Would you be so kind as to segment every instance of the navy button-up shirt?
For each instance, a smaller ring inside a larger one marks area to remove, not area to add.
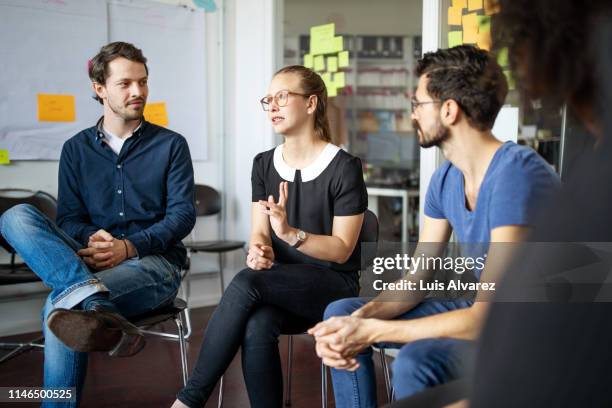
[[[156,254],[162,255],[173,264],[183,266],[186,260],[186,252],[180,240],[188,235],[195,224],[194,187],[193,169],[189,149],[186,141],[180,134],[144,121],[140,127],[124,143],[119,155],[115,154],[105,142],[100,121],[96,126],[83,130],[64,144],[60,159],[57,225],[70,236],[86,246],[91,235],[102,228],[118,239],[127,239],[133,243],[140,257]]]

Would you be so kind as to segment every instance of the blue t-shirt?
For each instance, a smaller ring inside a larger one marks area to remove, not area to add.
[[[447,161],[437,169],[431,179],[426,198],[424,212],[428,217],[448,220],[459,242],[469,244],[489,244],[491,230],[497,227],[511,225],[531,225],[537,209],[555,193],[561,185],[557,175],[551,168],[533,149],[521,146],[511,142],[505,142],[496,152],[487,170],[479,190],[475,209],[471,212],[466,206],[464,177],[460,170]]]

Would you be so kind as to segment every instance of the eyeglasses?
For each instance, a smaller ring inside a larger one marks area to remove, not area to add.
[[[289,95],[296,95],[305,97],[309,97],[310,95],[294,92],[286,90],[281,90],[273,96],[268,95],[262,98],[260,102],[264,111],[269,111],[269,105],[274,101],[279,107],[283,107],[287,105],[289,99]]]
[[[441,103],[443,101],[437,100],[427,101],[421,102],[419,101],[415,98],[411,98],[411,112],[414,113],[419,106],[427,104],[437,103]]]

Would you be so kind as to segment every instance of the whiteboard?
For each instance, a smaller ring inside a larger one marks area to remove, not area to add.
[[[149,102],[165,102],[168,113],[168,128],[182,134],[188,140],[193,160],[207,160],[204,15],[203,11],[145,1],[121,0],[0,0],[0,109],[0,149],[9,151],[11,160],[58,160],[64,142],[83,129],[93,126],[102,113],[102,106],[92,99],[93,93],[87,73],[87,61],[94,56],[103,45],[112,41],[128,41],[142,49],[147,58],[150,75]],[[75,95],[76,122],[39,122],[37,116],[37,93]]]

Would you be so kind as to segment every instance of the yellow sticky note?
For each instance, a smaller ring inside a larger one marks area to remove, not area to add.
[[[331,73],[327,72],[326,72],[321,75],[321,76],[326,86],[328,97],[333,97],[337,95],[337,90],[336,85],[331,79]]]
[[[478,32],[478,39],[477,44],[478,48],[488,51],[492,50],[491,49],[492,44],[492,40],[490,31],[486,31],[482,32]]]
[[[463,43],[476,43],[478,39],[477,35],[478,31],[477,13],[472,13],[462,16],[463,36]]]
[[[332,23],[316,26],[311,27],[310,31],[311,41],[314,39],[315,40],[330,38],[334,37],[335,33],[335,25],[336,24]]]
[[[348,67],[349,65],[349,51],[343,51],[338,54],[338,67],[341,68]]]
[[[0,165],[10,164],[9,153],[9,151],[7,150],[0,150]]]
[[[337,89],[334,83],[333,85],[333,82],[331,86],[327,88],[327,91],[328,97],[336,97],[337,95]]]
[[[325,70],[325,63],[324,56],[320,55],[314,57],[314,71],[321,71]]]
[[[489,16],[499,12],[500,8],[498,1],[499,0],[484,0],[484,6],[485,14]]]
[[[332,44],[332,51],[330,52],[338,52],[342,51],[344,47],[343,44],[344,44],[343,37],[341,36],[336,36],[338,37],[334,37]]]
[[[508,89],[510,90],[514,90],[516,87],[515,81],[510,70],[503,70],[504,74],[506,77],[508,84]]]
[[[473,11],[478,10],[483,8],[483,0],[468,0],[468,9],[469,11]]]
[[[462,9],[458,7],[452,7],[452,6],[448,8],[448,24],[451,25],[461,25],[462,23],[461,19],[462,13]]]
[[[448,48],[451,48],[462,44],[462,31],[452,31],[448,33]]]
[[[336,87],[341,88],[345,87],[346,85],[345,73],[343,72],[336,72],[333,77],[333,81]]]
[[[76,120],[75,105],[75,97],[72,95],[46,94],[37,94],[38,104],[38,121],[43,122],[73,122]]]
[[[467,6],[467,0],[452,0],[452,7],[457,7],[461,9],[468,7]]]
[[[502,67],[506,67],[509,66],[508,54],[508,50],[507,48],[503,48],[501,49],[500,49],[497,55],[497,60],[498,64]]]
[[[314,64],[313,57],[311,54],[305,54],[304,57],[304,64],[303,62],[304,67],[309,68],[313,68]]]
[[[145,105],[144,114],[145,119],[149,122],[155,124],[159,126],[168,126],[168,117],[165,102],[157,102],[155,103],[148,103]]]
[[[338,57],[328,57],[327,60],[327,71],[330,72],[337,72],[338,68]]]

